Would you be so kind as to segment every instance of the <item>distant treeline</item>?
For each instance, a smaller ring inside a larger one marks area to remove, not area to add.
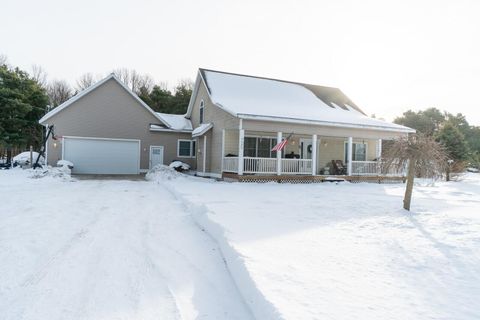
[[[480,164],[480,127],[476,126],[470,125],[463,114],[459,113],[455,115],[447,112],[443,112],[436,108],[430,108],[416,112],[411,110],[404,112],[402,116],[398,117],[394,120],[395,123],[407,126],[433,138],[444,146],[450,159],[459,162],[463,162],[470,165],[478,167]]]

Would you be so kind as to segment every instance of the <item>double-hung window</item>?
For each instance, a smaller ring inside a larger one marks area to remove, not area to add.
[[[180,157],[195,157],[195,140],[178,140],[177,151],[177,156]]]

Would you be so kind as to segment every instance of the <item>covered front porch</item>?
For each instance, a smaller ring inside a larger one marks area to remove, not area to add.
[[[297,176],[316,176],[320,179],[331,177],[345,178],[352,177],[404,177],[404,170],[390,170],[386,173],[382,168],[381,162],[382,144],[382,139],[367,139],[355,137],[340,137],[311,134],[312,135],[278,132],[267,132],[247,130],[224,130],[222,140],[222,172],[223,176],[236,177],[245,180],[263,177],[286,176],[290,177]],[[271,151],[275,145],[288,136],[288,142],[281,152]],[[293,181],[299,178],[288,178]]]

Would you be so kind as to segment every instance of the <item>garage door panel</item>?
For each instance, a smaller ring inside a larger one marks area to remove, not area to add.
[[[73,162],[74,166],[73,173],[84,174],[139,174],[139,141],[96,139],[74,138],[65,138],[64,143],[64,159]]]

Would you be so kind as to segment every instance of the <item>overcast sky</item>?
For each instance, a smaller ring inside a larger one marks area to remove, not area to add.
[[[83,73],[103,74],[117,67],[133,68],[140,72],[150,74],[156,81],[167,81],[172,85],[180,79],[195,78],[197,68],[201,67],[323,85],[339,87],[366,112],[391,120],[405,110],[435,107],[455,113],[460,112],[465,114],[470,123],[480,126],[480,1],[455,0],[379,1],[354,0],[306,1],[256,0],[230,1],[226,0],[134,1],[107,0],[59,1],[42,0],[14,1],[0,0],[2,15],[0,22],[0,54],[6,54],[11,64],[29,70],[32,64],[39,64],[48,72],[50,79],[65,79],[72,84]]]

